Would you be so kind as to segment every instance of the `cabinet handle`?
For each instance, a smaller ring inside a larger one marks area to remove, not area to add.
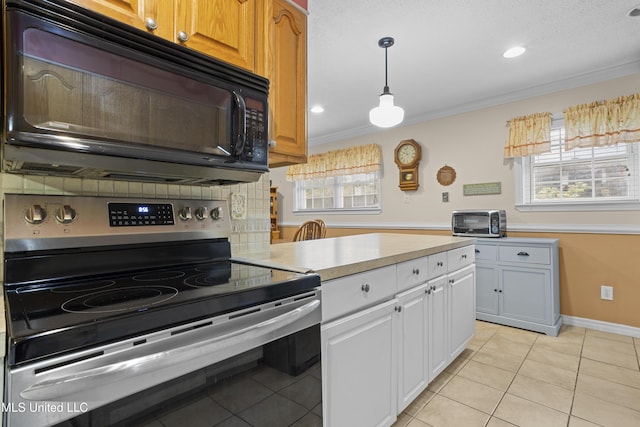
[[[500,293],[501,293],[504,291],[502,290],[497,291]]]
[[[437,290],[436,289],[436,286],[435,285],[431,285],[430,289],[433,291]]]
[[[155,31],[158,27],[157,23],[153,18],[149,17],[145,19],[145,27],[150,31]]]
[[[395,309],[396,312],[400,313],[402,310],[402,306],[396,306]]]
[[[522,251],[520,252],[518,252],[517,255],[520,256],[528,256],[530,255],[526,252]]]
[[[449,279],[449,283],[453,284],[455,281],[455,279]]]
[[[413,269],[412,273],[416,275],[419,275],[420,274],[420,270],[418,269]]]
[[[433,289],[429,288],[425,290],[425,293],[430,295],[432,290]]]
[[[185,32],[183,31],[179,31],[177,35],[178,40],[182,43],[184,43],[188,41],[189,39],[189,35]]]
[[[475,253],[477,254],[481,252],[480,251],[479,249],[475,249]]]
[[[361,290],[364,292],[369,292],[370,289],[370,285],[369,284],[365,284],[361,286]]]
[[[467,255],[466,254],[462,254],[461,258],[464,259],[468,258],[467,257]]]
[[[437,266],[442,267],[443,266],[443,262],[439,261],[438,263],[437,261]]]
[[[498,292],[498,289],[494,289],[494,292]]]

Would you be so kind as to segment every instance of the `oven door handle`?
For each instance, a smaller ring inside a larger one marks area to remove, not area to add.
[[[287,312],[253,325],[247,326],[225,334],[193,343],[185,346],[162,351],[89,369],[69,375],[45,380],[30,386],[20,393],[21,397],[28,400],[40,400],[44,401],[59,400],[66,396],[75,395],[84,391],[99,388],[100,384],[117,381],[123,378],[147,373],[185,363],[198,356],[212,351],[217,347],[228,346],[273,332],[292,323],[316,310],[320,305],[320,299],[315,299],[305,304]]]

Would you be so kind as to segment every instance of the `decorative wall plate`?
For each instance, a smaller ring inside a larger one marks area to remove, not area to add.
[[[455,170],[451,167],[446,165],[439,169],[436,176],[439,183],[444,186],[448,186],[454,182],[456,178],[456,174]]]
[[[232,193],[231,196],[231,217],[234,219],[246,219],[247,214],[246,210],[247,206],[246,195],[239,193]]]

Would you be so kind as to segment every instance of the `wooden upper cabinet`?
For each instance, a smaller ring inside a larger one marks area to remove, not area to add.
[[[173,9],[173,0],[67,0],[83,7],[94,11],[139,29],[150,32],[160,37],[171,40],[174,38],[173,23],[174,12]]]
[[[178,32],[184,32],[189,38],[184,44],[189,47],[222,60],[252,71],[255,71],[255,37],[257,25],[256,0],[175,0],[176,14],[176,41],[180,42]]]
[[[262,31],[264,24],[257,21],[258,14],[256,10],[266,0],[67,0],[163,38],[183,45],[250,71],[256,71],[256,31]]]
[[[270,79],[270,138],[276,143],[270,150],[270,166],[274,167],[306,162],[307,156],[307,29],[306,14],[285,0],[272,0],[272,19],[267,43],[265,63],[266,69],[265,75]]]

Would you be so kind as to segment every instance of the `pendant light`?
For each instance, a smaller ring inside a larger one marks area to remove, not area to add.
[[[382,93],[379,97],[379,106],[376,107],[370,110],[369,117],[371,123],[376,126],[384,128],[392,127],[402,122],[404,117],[404,110],[400,107],[394,105],[393,95],[389,90],[387,79],[388,78],[387,63],[387,49],[394,45],[394,38],[390,37],[384,37],[378,41],[378,46],[385,49],[385,85]]]

